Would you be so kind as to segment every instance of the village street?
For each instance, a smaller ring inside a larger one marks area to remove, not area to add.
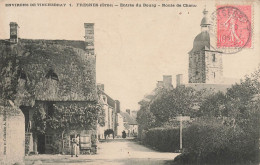
[[[78,157],[72,157],[69,155],[48,155],[44,154],[42,155],[38,155],[26,156],[25,161],[26,165],[35,164],[71,164],[76,165],[76,164],[107,165],[160,165],[169,164],[169,161],[173,160],[178,154],[176,153],[168,153],[158,152],[150,149],[139,144],[133,140],[129,139],[117,139],[113,140],[109,139],[104,142],[100,142],[98,145],[98,153],[95,155],[81,155]]]
[[[84,3],[78,0],[60,5],[57,0],[39,5],[32,0],[20,0],[27,3],[9,3],[0,1],[0,17],[2,18],[0,34],[0,165],[171,165],[204,164],[225,165],[259,165],[260,159],[260,47],[252,45],[260,43],[259,19],[260,11],[260,0],[252,0],[248,3],[237,3],[228,4],[214,0],[208,3],[189,0],[183,4],[178,0],[174,3],[149,0],[144,3],[122,3],[113,0],[107,4],[94,0]],[[140,8],[152,8],[144,11]],[[28,12],[29,7],[35,9]]]

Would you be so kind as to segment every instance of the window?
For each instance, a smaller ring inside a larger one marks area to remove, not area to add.
[[[51,135],[45,135],[45,144],[48,145],[52,145],[53,143],[53,136]]]
[[[214,79],[216,75],[214,71],[213,73]]]
[[[53,117],[54,111],[54,102],[49,102],[48,101],[47,105],[46,109],[47,107],[47,113],[46,111],[47,116],[52,117]]]
[[[19,70],[18,73],[19,78],[25,80],[26,82],[27,78],[27,77],[24,71],[23,70]]]
[[[199,71],[196,71],[195,74],[198,75],[199,75]]]
[[[107,103],[107,98],[104,94],[102,97],[103,97],[103,101],[106,105]]]
[[[49,78],[53,80],[59,81],[58,76],[53,70],[54,69],[50,69],[47,74],[46,77],[46,78],[50,79]]]
[[[216,57],[215,54],[212,54],[212,61],[215,62],[216,61]]]
[[[194,56],[194,58],[193,58],[195,63],[198,62],[198,57],[196,56],[198,55]]]

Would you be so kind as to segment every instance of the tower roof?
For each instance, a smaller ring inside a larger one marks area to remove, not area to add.
[[[208,27],[210,24],[208,19],[207,16],[208,11],[205,9],[204,8],[203,13],[204,15],[201,21],[200,27],[201,26],[202,28],[202,32],[196,36],[193,43],[193,47],[191,51],[188,53],[190,53],[202,50],[210,49],[210,33],[208,31]]]
[[[204,17],[201,21],[200,27],[201,26],[206,26],[210,25],[210,24],[207,17]]]
[[[195,37],[193,44],[193,49],[188,53],[199,51],[205,49],[210,49],[210,33],[209,35],[208,31],[203,31]]]
[[[204,16],[202,20],[201,19],[201,23],[200,26],[203,27],[208,27],[206,26],[210,25],[210,23],[207,16],[208,12],[205,8],[203,11]]]

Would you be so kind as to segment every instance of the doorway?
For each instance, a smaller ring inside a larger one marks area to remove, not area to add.
[[[30,107],[26,106],[20,106],[19,108],[21,109],[24,115],[25,119],[25,132],[30,132],[31,127],[30,129],[29,115]]]
[[[44,154],[45,152],[45,136],[43,133],[42,135],[38,135],[38,137],[37,150],[39,154]]]

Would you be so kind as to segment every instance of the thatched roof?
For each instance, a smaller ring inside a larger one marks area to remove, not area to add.
[[[10,46],[6,41],[0,41],[0,70],[1,68],[1,63],[8,62],[2,57],[15,53],[17,58],[18,72],[18,77],[20,78],[18,86],[18,94],[23,98],[21,102],[26,101],[26,99],[35,100],[62,101],[94,101],[97,99],[96,88],[96,71],[95,64],[96,57],[88,54],[85,50],[85,41],[51,40],[30,40],[20,39],[18,44]]]

